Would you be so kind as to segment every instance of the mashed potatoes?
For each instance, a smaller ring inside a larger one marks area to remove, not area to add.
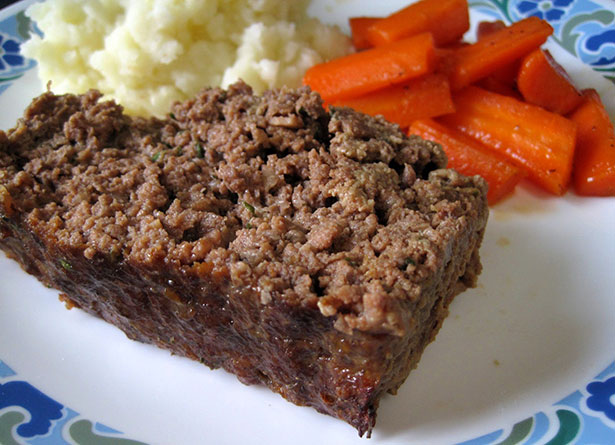
[[[309,2],[304,0],[98,0],[92,1],[72,0],[50,0],[30,6],[27,12],[44,34],[44,38],[34,37],[22,46],[23,53],[39,62],[39,76],[45,85],[50,79],[55,93],[67,92],[80,93],[90,88],[96,88],[119,101],[128,113],[162,115],[167,112],[172,102],[190,97],[205,86],[225,86],[241,78],[258,90],[285,85],[298,86],[306,69],[316,63],[348,53],[351,49],[350,40],[338,30],[307,16],[306,9]]]

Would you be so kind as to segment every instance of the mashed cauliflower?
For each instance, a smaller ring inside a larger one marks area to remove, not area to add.
[[[27,12],[44,34],[43,38],[35,36],[22,46],[23,53],[39,62],[39,76],[45,85],[50,80],[55,93],[81,93],[91,88],[96,88],[121,103],[130,114],[163,116],[174,101],[188,98],[205,86],[226,86],[241,77],[257,91],[284,85],[298,86],[306,69],[316,63],[346,54],[351,51],[350,40],[336,28],[325,25],[307,15],[308,0],[93,0],[49,0],[31,6]]]

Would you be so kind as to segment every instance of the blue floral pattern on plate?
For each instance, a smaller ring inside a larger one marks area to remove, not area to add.
[[[462,445],[515,444],[542,444],[563,445],[575,443],[587,443],[602,444],[615,443],[615,361],[589,383],[551,406],[513,425],[462,443]],[[138,445],[143,443],[125,438],[124,434],[99,423],[94,423],[46,395],[27,382],[19,379],[14,371],[0,360],[0,443],[9,445],[27,443],[58,445],[67,444],[66,437],[76,444]],[[494,18],[512,22],[532,15],[548,20],[554,28],[552,40],[610,80],[615,82],[615,13],[592,1],[554,0],[472,0],[471,7]],[[0,21],[0,94],[27,71],[35,67],[35,62],[19,55],[19,44],[26,40],[32,32],[37,32],[26,16],[21,11]]]
[[[33,26],[22,11],[0,22],[0,94],[4,91],[16,80],[23,76],[25,72],[31,69],[36,65],[35,61],[26,58],[19,54],[21,43],[28,39],[31,32],[36,32]]]
[[[73,443],[79,445],[144,445],[143,443],[124,438],[122,433],[98,423],[94,424],[81,416],[76,412],[54,400],[37,389],[28,382],[16,379],[16,373],[7,365],[0,360],[0,445],[18,445],[24,443],[30,443],[55,445],[66,444],[64,437],[70,438]]]
[[[0,33],[0,73],[15,67],[23,67],[25,64],[25,58],[20,53],[20,42]]]
[[[604,380],[600,380],[594,381],[587,385],[586,390],[589,395],[585,399],[585,405],[587,408],[587,412],[602,419],[605,424],[615,429],[615,374]]]
[[[559,21],[573,2],[573,0],[536,1],[531,1],[525,0],[516,5],[517,10],[522,14],[528,17],[533,16],[552,22]]]

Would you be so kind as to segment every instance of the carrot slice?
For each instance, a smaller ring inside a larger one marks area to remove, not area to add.
[[[524,56],[540,46],[554,30],[547,22],[536,17],[529,17],[491,34],[469,46],[458,49],[453,55],[454,60],[450,73],[451,87],[455,90],[465,87]]]
[[[475,85],[492,92],[516,98],[521,100],[523,99],[513,84],[511,85],[507,80],[503,80],[498,76],[494,75],[490,75],[476,82]]]
[[[522,59],[516,59],[502,67],[495,70],[481,81],[479,86],[498,93],[519,97],[516,91],[516,83],[520,65]],[[477,28],[477,40],[484,39],[496,32],[501,31],[507,28],[506,24],[502,20],[491,22],[481,21]]]
[[[595,90],[583,90],[583,102],[570,116],[571,120],[577,123],[577,143],[573,169],[573,181],[576,194],[590,196],[615,196],[615,133],[614,126],[602,103],[598,94]]]
[[[332,103],[333,106],[347,106],[370,115],[382,115],[388,120],[396,123],[402,127],[408,127],[415,119],[438,116],[456,111],[455,110],[446,76],[439,74],[431,74],[401,85],[397,85],[356,98],[339,101]]]
[[[477,40],[480,40],[496,32],[506,28],[506,24],[501,20],[491,22],[487,21],[482,21],[477,25],[476,36]]]
[[[310,86],[313,90],[319,92],[325,101],[330,102],[337,100],[360,96],[376,90],[415,78],[433,71],[437,62],[433,39],[430,33],[424,33],[383,46],[366,50],[316,65],[308,69],[303,79],[303,83]]]
[[[443,45],[459,40],[469,28],[469,12],[467,0],[421,0],[406,7],[372,25],[368,31],[369,41],[375,46],[387,44],[409,36],[425,32],[431,32],[437,45]]]
[[[517,78],[521,63],[521,59],[518,59],[498,69],[497,69],[487,76],[483,78],[491,77],[501,84],[506,85],[513,89],[517,89]]]
[[[467,46],[471,45],[472,44],[464,40],[456,40],[456,41],[440,47],[441,48],[454,50]]]
[[[436,58],[437,62],[435,72],[445,74],[448,78],[453,69],[455,61],[453,57],[457,49],[453,48],[444,47],[444,48],[438,46],[435,50]]]
[[[475,140],[454,129],[445,126],[431,119],[421,119],[412,123],[409,130],[409,134],[416,134],[425,139],[434,141],[441,144],[448,158],[448,167],[453,168],[466,176],[479,175],[486,180],[489,186],[487,197],[490,205],[495,204],[513,192],[515,187],[524,176],[523,171],[498,154],[491,151]]]
[[[529,179],[539,186],[553,194],[562,195],[566,190],[570,180],[576,133],[575,123],[557,114],[549,112],[537,106],[525,103],[513,98],[490,92],[474,86],[470,86],[454,95],[456,112],[439,118],[445,124],[451,126],[472,137],[505,156],[512,162],[526,171]]]
[[[581,94],[573,84],[563,67],[554,60],[548,50],[537,49],[526,56],[522,61],[517,80],[517,86],[526,101],[533,104],[541,106],[550,111],[561,114],[567,114],[579,105],[582,100]]]
[[[352,41],[355,49],[360,50],[371,48],[373,45],[369,42],[368,35],[368,28],[375,23],[381,20],[381,18],[373,17],[352,17],[348,19],[351,32]]]

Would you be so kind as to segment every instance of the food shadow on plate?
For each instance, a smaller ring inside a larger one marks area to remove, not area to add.
[[[592,308],[578,275],[580,261],[577,244],[561,240],[567,232],[535,230],[531,221],[520,223],[521,215],[518,220],[490,221],[481,252],[484,269],[477,288],[459,295],[451,306],[451,312],[435,342],[428,346],[420,363],[394,397],[386,397],[381,404],[374,436],[378,439],[432,435],[444,431],[466,431],[468,425],[491,418],[494,430],[511,425],[555,403],[573,390],[568,382],[591,365],[592,349],[601,335],[592,315]],[[499,424],[503,419],[510,419],[510,424]]]

